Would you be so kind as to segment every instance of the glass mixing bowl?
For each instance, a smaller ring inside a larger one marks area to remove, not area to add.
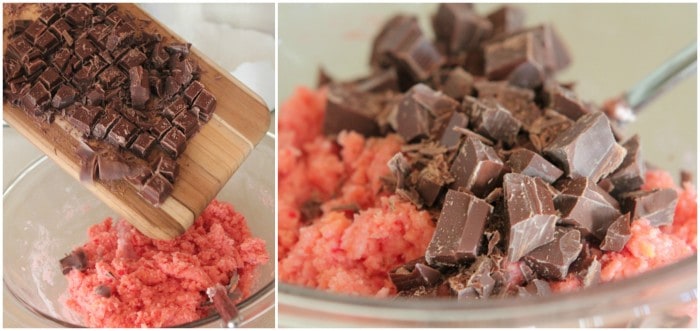
[[[566,327],[625,326],[694,326],[697,321],[686,316],[696,314],[697,254],[667,267],[621,282],[604,284],[574,293],[532,298],[498,299],[469,303],[424,299],[412,301],[345,296],[279,283],[279,326],[312,326],[335,327],[364,326],[382,327],[533,326]],[[527,26],[548,21],[553,24],[569,47],[573,58],[572,65],[557,76],[562,81],[576,81],[576,90],[582,99],[599,103],[624,91],[682,48],[696,41],[696,4],[517,4],[525,9]],[[425,33],[432,34],[429,18],[436,10],[438,4],[279,4],[279,94],[281,103],[300,85],[315,87],[319,65],[339,81],[367,74],[371,41],[387,18],[399,12],[416,14]],[[627,134],[640,133],[646,159],[676,176],[681,168],[696,173],[697,161],[697,82],[694,76],[681,83],[648,106],[635,122],[624,129]],[[476,4],[476,10],[483,14],[497,8],[497,4]]]
[[[108,216],[118,217],[78,182],[63,172],[59,167],[44,156],[29,165],[6,189],[3,196],[4,210],[3,246],[4,254],[4,272],[3,277],[5,294],[21,305],[8,305],[6,300],[4,310],[12,309],[12,317],[28,327],[49,327],[54,326],[79,327],[81,319],[62,305],[60,298],[68,287],[58,261],[87,238],[86,228]],[[253,294],[238,305],[244,327],[255,323],[256,319],[275,307],[275,234],[274,211],[275,187],[274,172],[275,140],[273,135],[268,134],[251,153],[218,195],[216,199],[232,203],[237,211],[244,215],[254,236],[264,239],[271,261],[257,269],[258,279],[252,290]],[[221,327],[221,320],[217,314],[179,327]]]

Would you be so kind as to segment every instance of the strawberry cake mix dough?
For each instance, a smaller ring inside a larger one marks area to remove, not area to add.
[[[125,221],[114,221],[110,218],[88,229],[89,240],[72,254],[82,251],[88,263],[79,270],[65,270],[69,285],[66,295],[66,305],[81,317],[84,325],[91,327],[159,327],[174,326],[200,319],[212,313],[213,309],[207,302],[206,289],[217,284],[227,285],[235,272],[239,278],[236,289],[241,294],[238,301],[248,296],[255,282],[256,267],[267,262],[269,258],[263,240],[253,237],[246,223],[246,219],[229,204],[214,200],[188,230],[182,236],[170,241],[163,241],[147,238]]]

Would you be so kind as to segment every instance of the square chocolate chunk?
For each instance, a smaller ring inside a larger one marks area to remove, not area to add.
[[[144,63],[147,58],[145,54],[137,49],[133,48],[126,52],[123,57],[119,60],[119,64],[124,70],[128,70],[133,67],[138,66]]]
[[[87,23],[89,18],[93,13],[92,9],[84,5],[74,5],[64,13],[65,17],[68,22],[69,23],[74,26],[79,26],[77,27],[83,26]]]
[[[174,119],[173,119],[172,123],[179,128],[185,133],[186,137],[189,138],[197,131],[198,125],[198,120],[197,116],[193,113],[189,111],[183,111]]]
[[[81,61],[85,61],[89,57],[94,54],[98,51],[97,47],[90,41],[85,36],[75,41],[74,50],[75,54]]]
[[[146,157],[154,145],[156,138],[149,134],[144,132],[144,133],[139,134],[135,141],[132,144],[130,148],[136,155],[142,158]]]
[[[39,20],[44,23],[44,24],[49,25],[59,18],[59,13],[57,10],[53,9],[46,9],[44,10],[43,10],[39,17]]]
[[[172,129],[168,131],[160,141],[160,143],[163,148],[171,157],[176,158],[185,150],[187,138],[185,134],[181,132],[178,128],[173,127]]]
[[[102,16],[106,16],[116,9],[116,5],[112,3],[99,3],[94,6],[95,13]]]
[[[88,36],[92,42],[93,42],[101,49],[105,49],[105,43],[108,37],[112,32],[110,27],[105,24],[99,24],[94,26],[88,30]]]
[[[27,111],[29,112],[33,111],[35,115],[40,113],[44,110],[44,106],[50,101],[51,95],[49,91],[45,88],[43,84],[37,82],[28,92],[21,100],[26,112]]]
[[[204,89],[199,93],[192,106],[200,108],[200,118],[205,122],[209,120],[212,116],[216,106],[216,99],[213,94],[211,94],[208,90]]]
[[[153,163],[155,172],[156,172],[162,175],[172,183],[174,183],[175,179],[177,176],[179,169],[178,163],[173,159],[166,156],[162,155]]]
[[[25,63],[25,71],[26,75],[30,77],[35,75],[36,74],[38,75],[41,71],[43,69],[46,67],[46,63],[39,58],[37,58],[31,61],[32,62]]]
[[[127,78],[126,74],[119,69],[113,65],[110,66],[101,73],[100,72],[99,78],[100,82],[102,82],[105,87],[110,88],[119,86],[125,82]]]
[[[71,28],[69,24],[62,18],[54,22],[49,28],[50,31],[54,32],[57,37],[61,40],[66,43],[67,46],[72,46],[74,42],[74,39],[70,32]]]
[[[187,110],[188,106],[183,97],[178,96],[163,109],[163,115],[169,119],[172,120],[183,111]]]
[[[82,136],[87,137],[90,133],[94,122],[97,117],[101,112],[101,108],[97,107],[78,105],[70,108],[67,113],[67,119],[69,123],[73,125],[76,130],[81,133]]]
[[[195,99],[204,88],[204,85],[199,81],[193,81],[184,91],[184,96],[188,103],[191,105]]]
[[[7,54],[17,59],[17,60],[21,60],[31,52],[32,48],[31,44],[27,40],[23,38],[18,38],[7,44]],[[37,52],[32,52],[35,53]]]
[[[163,176],[159,174],[155,174],[149,179],[145,182],[139,194],[140,195],[149,202],[154,205],[157,206],[163,203],[168,196],[172,193],[173,187],[171,183],[166,180]]]
[[[28,39],[30,42],[35,43],[39,37],[47,28],[47,26],[41,22],[37,20],[32,23],[25,29],[24,34]]]
[[[130,122],[125,118],[121,117],[114,125],[107,135],[107,138],[109,142],[115,145],[123,148],[127,146],[131,139],[137,128],[134,124]]]
[[[59,73],[55,68],[49,67],[39,76],[39,80],[46,86],[48,90],[54,90],[63,80]]]
[[[92,131],[93,137],[100,140],[105,138],[108,132],[120,117],[117,112],[113,110],[107,109],[104,114],[97,122],[94,126]]]
[[[71,55],[70,51],[66,48],[62,48],[57,51],[54,54],[51,60],[51,64],[56,67],[59,71],[63,71],[63,70],[68,63],[71,57]]]
[[[160,117],[162,118],[157,119],[154,125],[150,128],[150,132],[159,140],[169,131],[172,126],[170,122],[165,118]]]
[[[45,52],[50,52],[54,50],[58,45],[58,39],[51,32],[47,31],[45,31],[42,35],[37,38],[36,43],[35,43],[38,48]]]
[[[70,86],[71,85],[62,84],[58,89],[54,96],[52,100],[52,105],[54,108],[61,109],[73,104],[75,100],[77,94],[77,90]]]

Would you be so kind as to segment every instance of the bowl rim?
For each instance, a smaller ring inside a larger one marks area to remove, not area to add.
[[[271,295],[273,296],[272,304],[268,305],[250,318],[242,321],[243,325],[251,321],[256,317],[274,308],[275,304],[274,300],[276,284],[276,274],[273,278],[260,289],[242,301],[236,304],[239,311],[243,312],[262,302]],[[79,328],[86,328],[86,326],[75,324],[58,319],[34,307],[20,297],[21,296],[8,285],[5,272],[3,270],[3,287],[24,308],[38,316],[64,327]],[[45,154],[32,161],[24,168],[20,172],[10,183],[3,192],[3,203],[26,176],[39,167],[43,165],[52,165],[52,162],[47,162],[48,158]],[[192,327],[202,326],[213,322],[220,319],[219,313],[215,311],[208,316],[198,320],[169,327],[175,328]],[[267,132],[260,143],[261,145],[263,141],[272,139],[272,149],[276,143],[275,134]]]

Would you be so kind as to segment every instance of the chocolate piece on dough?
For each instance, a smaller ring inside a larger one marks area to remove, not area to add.
[[[641,218],[647,219],[652,226],[658,226],[672,224],[675,210],[678,200],[678,195],[675,189],[669,188],[667,189],[658,189],[651,191],[637,191],[626,193],[621,196],[623,209],[624,212],[631,212],[631,219],[634,221]]]
[[[82,271],[86,269],[88,265],[87,257],[85,253],[81,248],[77,248],[68,255],[63,258],[59,261],[61,265],[62,271],[64,275],[68,274],[71,270],[75,270]]]
[[[554,236],[554,240],[535,249],[522,258],[541,278],[562,280],[566,277],[570,265],[578,256],[582,248],[581,235],[579,231],[575,229],[561,227],[557,227]]]

